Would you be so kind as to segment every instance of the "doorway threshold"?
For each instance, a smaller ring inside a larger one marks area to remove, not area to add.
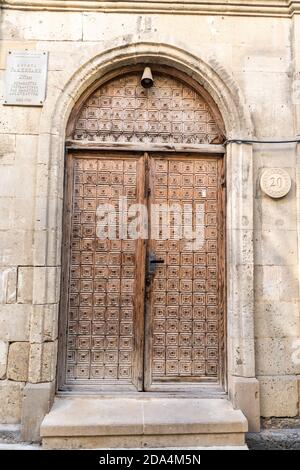
[[[221,386],[208,384],[206,385],[202,385],[201,388],[187,390],[167,391],[132,391],[130,390],[126,391],[122,390],[118,391],[106,390],[100,390],[96,387],[78,386],[73,388],[57,391],[56,395],[58,398],[69,397],[80,397],[82,396],[87,397],[108,398],[131,397],[137,399],[142,399],[154,397],[169,398],[194,398],[211,399],[215,398],[224,399],[228,399],[228,394]]]
[[[233,408],[232,403],[228,399],[213,398],[209,399],[186,397],[159,397],[149,393],[132,396],[112,396],[103,398],[83,396],[77,397],[57,397],[50,411],[45,417],[41,426],[41,435],[44,448],[52,449],[105,448],[111,447],[120,448],[171,447],[200,446],[245,446],[245,434],[248,428],[247,421],[242,412]]]

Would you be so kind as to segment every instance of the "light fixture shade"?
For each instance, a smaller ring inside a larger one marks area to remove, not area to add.
[[[154,82],[151,69],[150,67],[145,67],[141,80],[141,83],[142,87],[146,88],[150,88],[153,86]]]

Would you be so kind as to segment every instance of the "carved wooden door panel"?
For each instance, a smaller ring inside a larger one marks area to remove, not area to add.
[[[148,275],[147,283],[147,294],[145,377],[145,390],[173,390],[194,389],[204,382],[216,382],[222,380],[223,366],[223,274],[224,264],[223,260],[224,228],[222,177],[223,179],[222,159],[214,158],[198,158],[189,156],[159,157],[149,158],[149,207],[160,204],[162,209],[157,217],[151,216],[151,240],[149,240],[148,261],[155,264],[156,268],[149,268],[155,273]],[[188,237],[195,238],[192,244],[188,242]],[[191,228],[195,233],[190,233]]]
[[[142,389],[144,282],[144,241],[123,239],[120,215],[122,208],[118,205],[125,197],[129,205],[144,200],[144,163],[143,156],[85,155],[68,155],[68,167],[65,251],[69,256],[65,261],[66,294],[63,299],[62,313],[67,315],[66,351],[64,388],[80,386],[95,386],[99,389]],[[115,215],[115,232],[107,233],[113,226],[114,220],[108,218],[110,213]]]
[[[63,363],[60,368],[61,389],[92,387],[98,390],[171,390],[194,389],[204,382],[219,382],[223,373],[223,317],[224,225],[222,181],[223,176],[222,159],[217,157],[199,157],[191,155],[163,155],[99,153],[83,153],[79,151],[67,156],[67,167],[63,281],[61,313],[63,327],[60,332]],[[129,237],[127,229],[133,217],[128,209],[138,203],[148,208],[148,239]],[[125,200],[127,209],[122,205]]]

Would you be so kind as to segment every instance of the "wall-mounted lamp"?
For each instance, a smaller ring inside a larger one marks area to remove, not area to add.
[[[152,75],[151,68],[149,67],[145,67],[141,80],[141,85],[142,87],[147,89],[152,87],[154,84],[153,76]]]

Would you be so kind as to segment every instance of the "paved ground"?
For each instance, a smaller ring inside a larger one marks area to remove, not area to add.
[[[300,450],[300,428],[296,429],[289,429],[267,430],[263,430],[259,433],[248,433],[246,440],[250,450]]]

